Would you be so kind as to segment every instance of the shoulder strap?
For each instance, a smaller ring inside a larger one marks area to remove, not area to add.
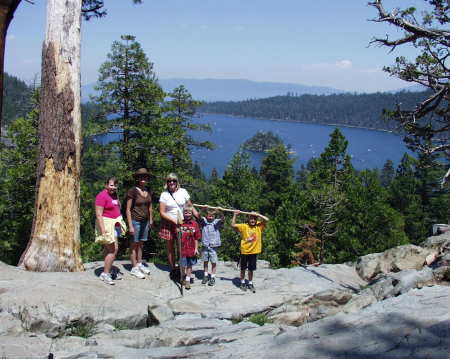
[[[181,224],[182,223],[183,215],[183,211],[178,204],[178,203],[175,199],[172,193],[168,190],[168,192],[171,196],[173,199],[175,203],[178,208],[178,216],[177,214],[178,220]]]

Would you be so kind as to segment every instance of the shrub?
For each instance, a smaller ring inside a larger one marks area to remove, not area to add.
[[[271,323],[272,321],[267,315],[266,313],[258,313],[250,316],[248,320],[249,321],[260,326],[262,326],[266,324],[267,323]]]

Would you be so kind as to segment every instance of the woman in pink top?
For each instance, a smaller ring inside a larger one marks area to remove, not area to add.
[[[103,190],[96,196],[95,203],[97,225],[102,236],[106,236],[111,233],[108,233],[106,224],[104,223],[110,219],[117,219],[114,229],[114,242],[110,243],[104,244],[104,253],[105,253],[103,273],[100,275],[100,279],[107,283],[112,285],[114,283],[111,277],[111,271],[112,265],[116,257],[118,249],[118,242],[117,240],[120,235],[121,230],[120,223],[122,220],[120,209],[120,202],[117,195],[117,179],[114,177],[109,177],[105,183],[105,189]]]

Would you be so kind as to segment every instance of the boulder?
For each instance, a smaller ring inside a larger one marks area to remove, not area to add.
[[[7,335],[17,335],[24,332],[24,329],[23,329],[21,320],[15,317],[11,314],[6,312],[0,312],[0,336]]]
[[[422,269],[428,255],[436,252],[436,249],[424,248],[412,244],[408,245],[404,245],[393,248],[381,253],[370,254],[359,258],[356,264],[356,269],[361,278],[368,280],[374,278],[377,274],[382,273],[396,272],[409,269]]]
[[[97,265],[87,266],[88,270],[81,273],[30,273],[0,263],[0,354],[7,359],[45,359],[51,351],[57,359],[92,358],[246,358],[250,357],[273,358],[395,358],[444,358],[450,348],[450,341],[447,334],[450,327],[450,287],[436,285],[429,288],[431,269],[411,270],[381,275],[371,286],[359,276],[354,267],[343,265],[322,265],[318,267],[301,267],[278,270],[259,268],[255,275],[256,293],[244,292],[239,289],[239,273],[231,263],[219,263],[216,285],[212,287],[201,285],[198,280],[181,296],[178,286],[168,279],[168,272],[151,264],[152,276],[143,280],[135,279],[127,271],[127,263],[117,262],[126,277],[114,286],[104,284],[96,277]],[[273,322],[262,327],[248,321],[252,313],[266,313]],[[193,268],[197,278],[201,279],[202,269],[201,263]],[[387,299],[378,303],[373,290],[378,284],[379,290],[378,297]]]
[[[367,307],[377,302],[378,301],[376,297],[372,294],[366,291],[358,295],[354,295],[351,300],[344,305],[342,309],[342,312],[347,313],[354,313],[358,312],[362,309]]]
[[[379,300],[383,300],[395,296],[406,293],[412,289],[419,288],[432,285],[436,283],[435,277],[432,269],[428,267],[425,267],[420,270],[406,270],[396,273],[389,273],[380,277],[369,287],[375,297]]]
[[[148,304],[148,316],[147,325],[157,325],[170,320],[174,319],[174,315],[170,308],[165,304],[163,303],[156,303],[152,304]]]
[[[270,318],[274,323],[278,324],[282,324],[292,326],[298,326],[302,325],[306,322],[307,322],[309,316],[309,312],[310,311],[306,310],[304,311],[288,312],[277,314],[270,316]]]
[[[422,247],[429,249],[435,250],[439,250],[439,249],[450,241],[450,231],[448,231],[441,234],[432,236],[428,238],[423,242],[419,245]]]

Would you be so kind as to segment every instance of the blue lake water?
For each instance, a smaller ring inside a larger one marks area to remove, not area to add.
[[[195,131],[191,135],[197,140],[208,140],[216,144],[216,149],[211,151],[202,149],[193,149],[192,158],[199,163],[204,173],[208,176],[215,167],[221,176],[232,156],[236,153],[243,142],[250,138],[259,131],[271,131],[279,136],[286,145],[290,145],[295,152],[292,156],[295,160],[294,168],[297,169],[313,157],[319,156],[330,140],[329,136],[336,127],[332,126],[256,119],[236,117],[225,115],[204,114],[195,119],[195,123],[209,123],[213,129],[211,133]],[[353,166],[358,169],[382,168],[386,160],[390,159],[397,165],[404,153],[408,151],[400,136],[387,132],[345,127],[338,127],[349,142],[347,151],[352,157]],[[250,152],[252,164],[258,168],[265,155],[261,153]]]
[[[197,131],[190,132],[193,138],[200,141],[210,141],[216,145],[216,150],[194,149],[192,155],[193,160],[198,162],[205,174],[209,177],[213,168],[217,169],[221,176],[234,154],[239,151],[240,146],[259,131],[271,131],[279,136],[286,145],[290,145],[295,154],[291,157],[295,159],[294,168],[299,169],[301,164],[306,164],[309,159],[319,156],[329,142],[329,136],[336,127],[332,126],[266,120],[237,117],[225,115],[205,114],[194,118],[194,123],[209,123],[212,129],[212,133]],[[387,159],[392,160],[396,166],[404,153],[408,151],[400,136],[387,132],[345,127],[338,127],[349,142],[347,151],[352,157],[352,164],[357,169],[363,169],[382,168]],[[266,154],[254,152],[249,152],[251,157],[252,165],[258,168]],[[120,132],[97,137],[97,142],[102,143],[120,139]]]

